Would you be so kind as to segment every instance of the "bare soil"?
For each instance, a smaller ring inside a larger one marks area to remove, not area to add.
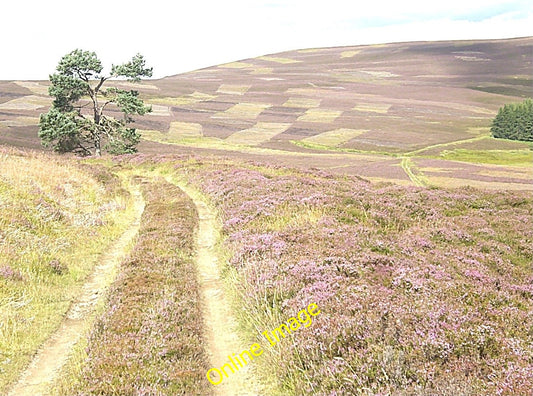
[[[215,250],[215,246],[218,236],[215,214],[203,200],[199,199],[189,187],[180,186],[181,189],[191,197],[197,209],[199,217],[199,227],[197,239],[198,250],[197,255],[197,265],[202,296],[205,328],[205,337],[207,341],[206,349],[209,356],[211,367],[219,368],[229,361],[228,356],[239,353],[248,347],[243,344],[237,333],[236,326],[237,322],[232,312],[230,303],[224,289],[224,283],[220,273],[220,263]],[[255,395],[262,394],[261,386],[255,381],[250,364],[243,367],[223,380],[219,385],[214,386],[214,394],[219,395]]]

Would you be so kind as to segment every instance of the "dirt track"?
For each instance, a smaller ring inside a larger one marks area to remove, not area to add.
[[[219,368],[228,362],[228,356],[239,353],[246,348],[241,342],[236,332],[236,320],[232,313],[229,300],[225,294],[223,281],[220,276],[220,268],[218,258],[215,249],[218,233],[216,223],[215,214],[204,201],[198,198],[198,194],[184,185],[180,185],[181,189],[191,197],[197,209],[199,217],[199,227],[197,241],[198,248],[197,259],[199,279],[203,301],[203,305],[205,328],[205,335],[207,342],[206,349],[209,356],[211,367]],[[256,395],[262,393],[261,387],[254,379],[250,365],[246,365],[214,387],[215,395]]]

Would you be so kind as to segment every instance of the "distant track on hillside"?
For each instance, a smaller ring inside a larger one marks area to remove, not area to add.
[[[436,144],[428,146],[415,150],[405,153],[406,156],[414,156],[415,154],[419,154],[426,151],[436,148],[440,148],[458,145],[466,143],[470,143],[486,139],[490,137],[489,135],[481,135],[474,137],[456,141]]]
[[[125,231],[100,258],[100,262],[95,268],[92,274],[83,286],[81,295],[71,306],[65,318],[55,333],[48,338],[37,353],[31,363],[11,390],[9,396],[16,396],[26,395],[30,396],[48,394],[50,385],[56,380],[61,369],[68,359],[73,347],[81,338],[87,325],[87,321],[94,312],[98,301],[105,295],[105,291],[113,281],[115,270],[126,255],[128,247],[139,231],[141,216],[144,210],[144,201],[139,190],[133,189],[134,204],[135,212],[133,220]]]
[[[401,166],[409,178],[413,183],[415,186],[422,187],[426,186],[426,184],[423,179],[419,176],[415,175],[411,168],[412,164],[411,158],[407,157],[403,157],[401,161]]]

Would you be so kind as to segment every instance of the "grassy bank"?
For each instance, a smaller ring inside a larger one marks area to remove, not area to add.
[[[84,280],[92,270],[100,254],[111,241],[119,235],[126,225],[128,217],[129,194],[122,186],[120,179],[101,166],[93,165],[81,165],[69,159],[2,148],[0,152],[0,393],[15,380],[41,344],[58,326],[72,302],[79,293]]]

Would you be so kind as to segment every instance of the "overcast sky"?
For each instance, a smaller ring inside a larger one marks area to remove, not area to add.
[[[293,49],[406,41],[462,39],[507,38],[533,35],[533,2],[529,0],[451,0],[435,2],[424,0],[368,0],[363,2],[352,0],[189,0],[185,1],[91,0],[82,1],[62,0],[4,0],[0,6],[0,79],[47,79],[62,56],[76,48],[95,51],[105,65],[122,63],[138,52],[142,53],[154,70],[155,77],[162,77],[226,62]]]

